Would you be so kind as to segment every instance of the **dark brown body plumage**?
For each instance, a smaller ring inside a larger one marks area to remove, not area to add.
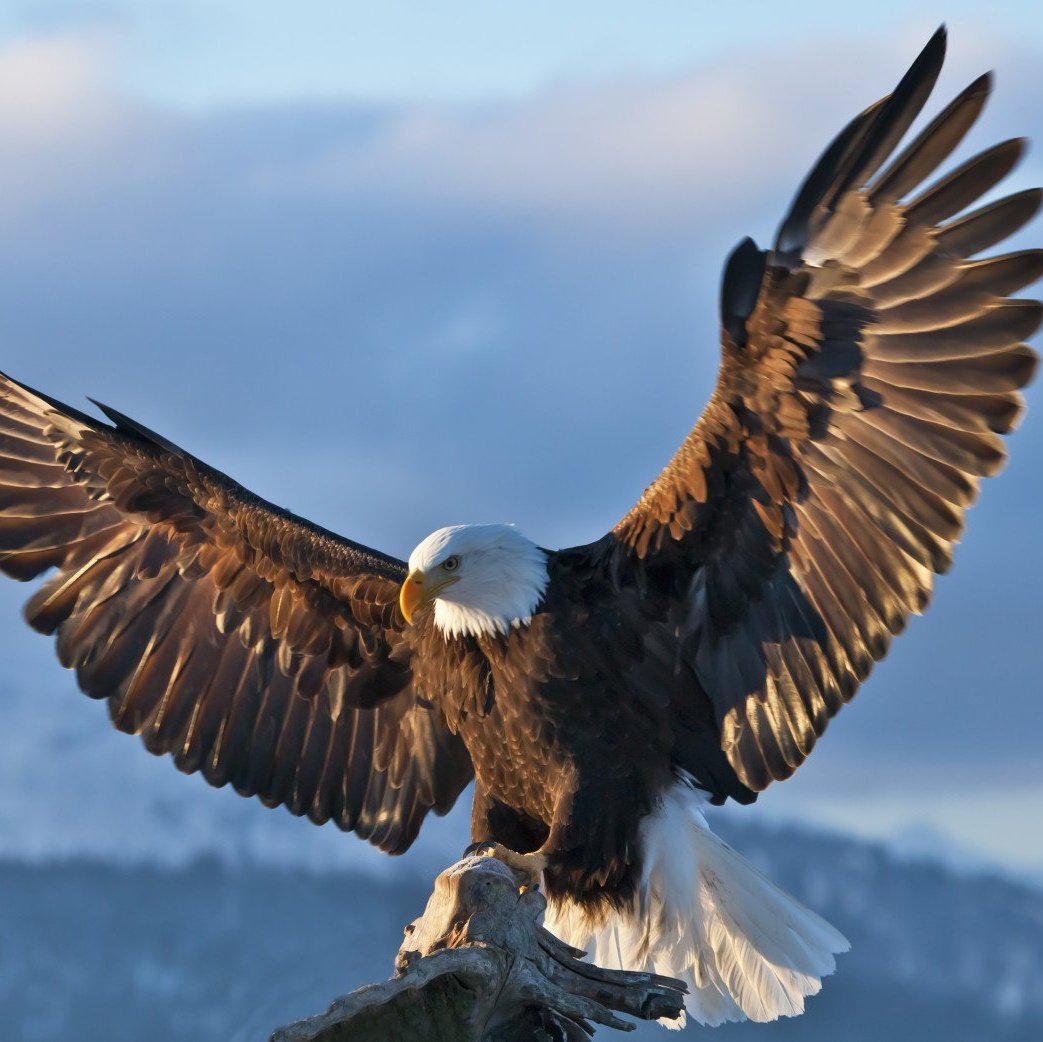
[[[936,177],[985,104],[990,78],[977,79],[898,155],[892,155],[930,93],[942,62],[945,35],[938,33],[893,93],[851,121],[807,177],[768,252],[745,240],[728,259],[722,290],[722,364],[714,397],[672,461],[615,530],[588,546],[548,554],[549,586],[532,622],[505,637],[444,639],[428,613],[408,628],[396,602],[404,564],[329,533],[262,501],[188,454],[110,409],[111,427],[4,378],[0,379],[0,568],[19,580],[52,573],[26,609],[31,626],[57,637],[58,655],[90,696],[107,699],[114,724],[208,780],[354,831],[393,853],[407,849],[428,810],[446,811],[474,774],[473,838],[548,852],[550,892],[592,901],[625,898],[640,864],[639,822],[682,770],[717,799],[744,800],[794,771],[912,614],[926,606],[935,574],[946,569],[981,478],[997,472],[1036,358],[1024,342],[1040,323],[1040,304],[1010,297],[1043,273],[1039,250],[972,260],[1022,227],[1039,207],[1039,191],[1021,192],[965,213],[1014,166],[1023,145],[1007,141]]]

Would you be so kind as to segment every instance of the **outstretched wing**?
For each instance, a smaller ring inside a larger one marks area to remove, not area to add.
[[[977,118],[991,86],[988,75],[974,82],[896,157],[887,161],[925,102],[943,62],[945,36],[940,29],[892,94],[857,117],[828,148],[800,190],[769,253],[745,240],[727,261],[722,290],[722,361],[717,387],[705,412],[672,461],[612,534],[648,575],[671,576],[678,615],[670,620],[672,640],[680,632],[682,661],[710,701],[724,751],[741,782],[755,791],[791,774],[908,620],[929,601],[934,574],[945,571],[982,477],[996,473],[1005,458],[1000,435],[1011,431],[1023,406],[1018,392],[1035,371],[1036,355],[1022,342],[1040,326],[1039,302],[1008,298],[1043,274],[1043,252],[1029,251],[971,260],[1020,228],[1039,208],[1040,191],[1024,191],[959,216],[1011,170],[1023,148],[1015,139],[990,148],[923,188]]]
[[[429,808],[446,812],[471,776],[471,762],[460,740],[449,732],[438,709],[415,697],[397,598],[404,563],[343,539],[265,502],[182,450],[113,410],[102,407],[115,426],[108,426],[0,375],[0,570],[22,581],[55,570],[25,607],[29,625],[56,638],[59,658],[91,697],[107,699],[115,727],[141,736],[150,752],[170,754],[181,771],[201,771],[207,780],[323,823],[330,819],[392,853],[408,848]]]

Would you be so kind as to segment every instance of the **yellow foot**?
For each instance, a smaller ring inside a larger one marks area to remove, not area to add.
[[[493,856],[504,863],[513,870],[525,876],[527,881],[520,889],[535,889],[539,886],[542,874],[547,865],[547,856],[538,852],[524,854],[513,851],[499,843],[488,843],[476,848],[473,853],[479,856]]]

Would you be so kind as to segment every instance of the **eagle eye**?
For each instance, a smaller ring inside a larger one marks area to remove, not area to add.
[[[455,555],[454,555],[447,558],[442,565],[443,570],[450,572],[455,571],[459,565],[459,558]]]

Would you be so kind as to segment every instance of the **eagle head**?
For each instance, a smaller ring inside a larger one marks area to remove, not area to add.
[[[408,623],[423,604],[433,603],[435,623],[445,636],[506,634],[514,626],[526,625],[530,622],[548,582],[546,553],[509,524],[483,524],[445,527],[429,535],[411,553],[408,564],[409,573],[400,590],[400,606]]]

